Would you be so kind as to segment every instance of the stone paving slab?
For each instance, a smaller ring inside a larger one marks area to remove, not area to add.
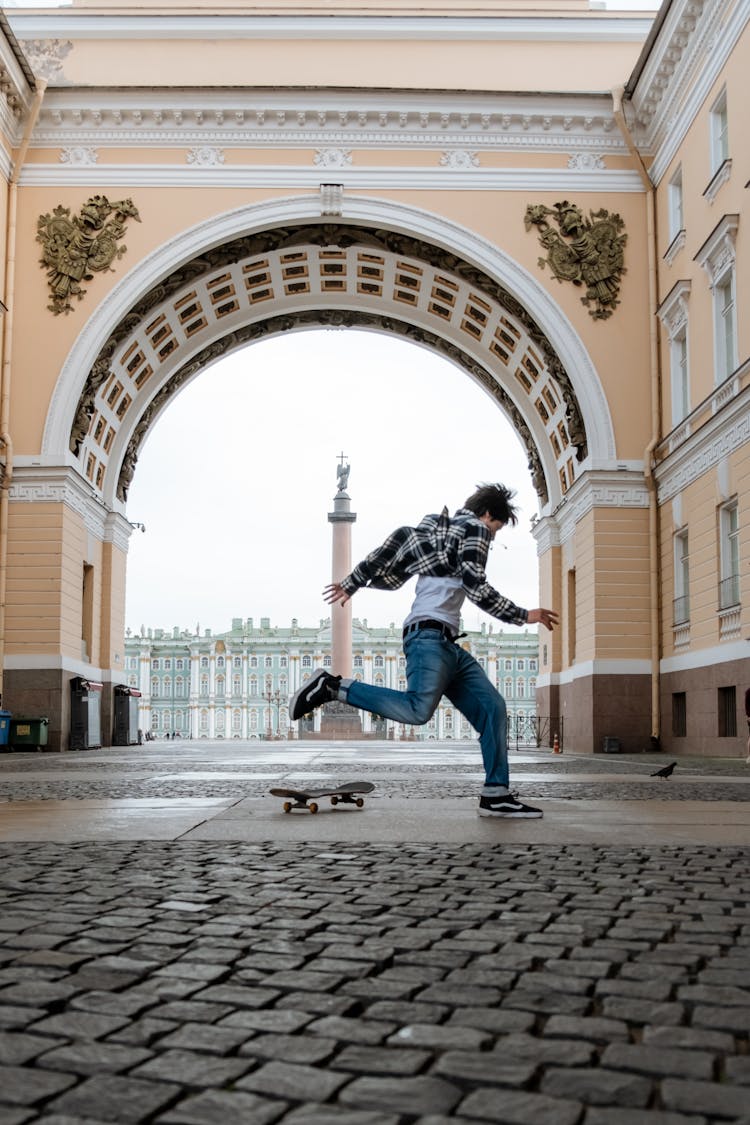
[[[0,841],[167,840],[181,839],[309,842],[368,841],[387,843],[397,840],[416,842],[526,841],[536,843],[627,843],[635,837],[657,844],[722,843],[739,846],[750,840],[750,802],[714,801],[633,801],[553,799],[534,802],[544,811],[543,819],[505,820],[477,817],[477,798],[412,799],[372,795],[366,798],[364,809],[320,803],[320,810],[315,816],[301,809],[284,815],[281,800],[268,797],[227,801],[196,799],[174,803],[166,799],[9,802],[0,806]]]
[[[448,1121],[518,1125],[750,1125],[750,790],[745,762],[680,762],[677,784],[647,779],[663,758],[604,756],[588,760],[529,751],[511,758],[513,779],[525,797],[541,792],[544,820],[507,822],[476,817],[478,750],[474,747],[239,746],[178,744],[167,747],[53,755],[0,755],[0,919],[0,1125],[96,1125],[131,1121],[149,1125],[256,1125],[447,1125]],[[270,784],[306,775],[324,779],[368,776],[378,787],[364,807],[285,815],[266,793]]]
[[[0,843],[0,1122],[88,1125],[109,1122],[202,1125],[214,1122],[280,1122],[286,1125],[445,1125],[449,1120],[517,1125],[746,1125],[750,1051],[750,847],[634,844],[553,844],[511,839],[450,842],[181,841]]]

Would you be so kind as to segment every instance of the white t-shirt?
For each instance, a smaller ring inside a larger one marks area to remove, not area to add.
[[[404,622],[404,626],[423,619],[431,619],[445,623],[454,635],[459,634],[461,609],[466,595],[461,580],[457,578],[422,575],[417,580],[414,602]]]

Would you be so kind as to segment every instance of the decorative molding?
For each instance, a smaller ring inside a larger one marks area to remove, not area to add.
[[[223,150],[212,146],[200,146],[189,149],[186,155],[186,163],[194,167],[209,168],[219,167],[224,164],[225,158]]]
[[[609,471],[592,470],[583,472],[577,479],[566,496],[551,515],[537,520],[531,531],[537,543],[537,553],[541,555],[552,547],[564,545],[574,533],[578,523],[593,510],[599,508],[649,508],[649,497],[643,473],[630,470],[615,470]]]
[[[95,492],[76,469],[66,466],[28,466],[16,465],[9,497],[11,504],[63,504],[82,518],[88,532],[100,541],[107,541],[106,528],[114,513],[109,512]],[[117,517],[122,523],[124,517]]]
[[[67,80],[64,73],[64,60],[73,48],[73,44],[70,40],[54,39],[25,39],[22,48],[34,74],[57,86],[66,84]]]
[[[685,229],[681,229],[675,236],[663,256],[663,259],[667,265],[671,266],[678,255],[685,246],[687,237]]]
[[[86,146],[74,146],[65,148],[60,151],[59,160],[61,164],[73,167],[90,167],[96,164],[98,160],[98,153],[97,149]]]
[[[721,188],[724,184],[728,182],[731,176],[732,164],[731,158],[724,160],[714,175],[703,193],[703,197],[712,205]]]
[[[327,148],[317,150],[313,159],[313,163],[317,168],[334,169],[340,169],[352,165],[352,156],[351,151],[340,148]]]
[[[480,164],[479,154],[475,152],[471,152],[467,150],[450,150],[442,153],[439,162],[440,166],[450,168],[456,170],[463,170],[473,168],[478,168]]]
[[[355,191],[368,190],[451,190],[553,192],[569,195],[585,192],[643,194],[643,185],[638,173],[626,169],[594,172],[560,169],[516,168],[512,169],[468,168],[464,169],[393,166],[342,167],[330,169],[340,174],[345,187]],[[318,189],[322,168],[301,166],[236,164],[209,167],[163,164],[127,164],[127,182],[130,188],[203,186],[233,188]],[[36,163],[24,165],[20,180],[22,186],[70,188],[75,187],[91,188],[91,173],[68,165]],[[97,164],[96,185],[100,188],[122,186],[125,171],[124,164]]]
[[[649,169],[650,178],[657,186],[668,171],[678,149],[703,106],[750,18],[750,0],[675,0],[666,11],[666,17],[639,75],[632,94],[632,105],[635,112],[634,134],[641,150],[654,157]]]
[[[320,210],[321,216],[341,217],[343,209],[343,185],[339,184],[320,184],[320,201],[321,205]]]
[[[151,41],[196,39],[200,41],[247,40],[414,40],[458,42],[486,41],[580,42],[583,37],[593,42],[643,43],[653,23],[653,16],[618,15],[589,13],[583,18],[570,17],[512,18],[497,16],[497,4],[488,5],[487,15],[457,16],[455,6],[448,16],[424,14],[424,4],[412,4],[413,15],[369,16],[342,14],[330,9],[324,16],[284,14],[270,16],[227,13],[220,15],[110,14],[106,12],[98,14],[72,8],[48,11],[8,10],[5,15],[22,44],[30,36],[66,35],[76,40],[145,39]]]
[[[693,259],[706,271],[712,289],[728,269],[733,266],[736,258],[736,236],[739,224],[739,214],[726,214],[718,223]]]
[[[678,332],[686,325],[688,318],[688,300],[691,290],[691,280],[679,280],[673,287],[657,309],[657,314],[665,328],[670,339],[674,339]]]
[[[469,152],[485,150],[536,151],[626,156],[629,151],[615,124],[611,99],[606,95],[476,94],[445,91],[430,93],[319,90],[315,91],[261,89],[244,92],[233,90],[185,90],[179,98],[169,90],[139,89],[52,89],[47,92],[32,139],[32,147],[59,147],[70,144],[105,144],[117,148],[126,146],[181,147],[192,145],[251,148],[357,149],[375,148],[395,150],[432,148],[445,153],[452,147]]]
[[[750,387],[746,387],[743,392],[734,394],[726,401],[722,410],[712,415],[707,422],[693,433],[686,434],[685,440],[658,465],[655,472],[660,504],[668,501],[740,448],[750,443]]]

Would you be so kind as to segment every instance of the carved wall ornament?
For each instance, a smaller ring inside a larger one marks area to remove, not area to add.
[[[71,216],[70,209],[59,205],[50,213],[40,216],[37,222],[37,241],[43,245],[43,254],[40,262],[46,269],[52,299],[47,308],[56,315],[73,311],[72,298],[82,299],[86,291],[80,283],[93,279],[93,271],[110,271],[112,262],[124,255],[126,247],[118,244],[125,234],[127,218],[133,218],[140,222],[138,210],[130,199],[111,202],[104,196],[98,195],[89,199],[81,208],[79,215]]]
[[[479,155],[475,152],[470,152],[466,150],[450,150],[442,153],[440,160],[440,166],[456,170],[467,170],[475,167],[479,167],[480,162]]]
[[[95,148],[86,146],[72,146],[61,149],[59,157],[60,163],[78,167],[91,166],[96,165],[98,158],[98,152]]]
[[[316,150],[313,162],[315,166],[332,169],[343,168],[352,165],[352,156],[351,151],[340,148],[328,148]]]
[[[188,152],[186,157],[187,163],[199,167],[216,167],[224,164],[225,158],[223,150],[212,146],[192,147]]]
[[[603,209],[590,213],[587,219],[579,207],[566,200],[555,204],[550,208],[541,204],[527,206],[524,221],[527,232],[533,225],[539,229],[539,240],[548,257],[537,259],[541,269],[548,265],[557,281],[571,281],[574,285],[585,287],[586,292],[581,301],[594,319],[608,319],[620,302],[618,297],[621,277],[625,272],[623,251],[627,241],[622,218]],[[549,222],[550,217],[558,229]]]
[[[567,167],[572,170],[584,171],[601,170],[606,168],[604,158],[599,154],[587,152],[578,152],[569,156]]]
[[[23,41],[23,52],[34,74],[47,80],[50,84],[59,86],[68,84],[63,72],[63,64],[64,60],[74,47],[70,40],[50,39],[31,39]]]

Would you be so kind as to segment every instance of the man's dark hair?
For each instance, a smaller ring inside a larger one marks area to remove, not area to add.
[[[471,511],[476,515],[481,517],[488,511],[492,518],[506,524],[516,525],[518,520],[516,505],[512,502],[515,492],[498,483],[479,485],[474,493],[468,497],[463,506]]]

